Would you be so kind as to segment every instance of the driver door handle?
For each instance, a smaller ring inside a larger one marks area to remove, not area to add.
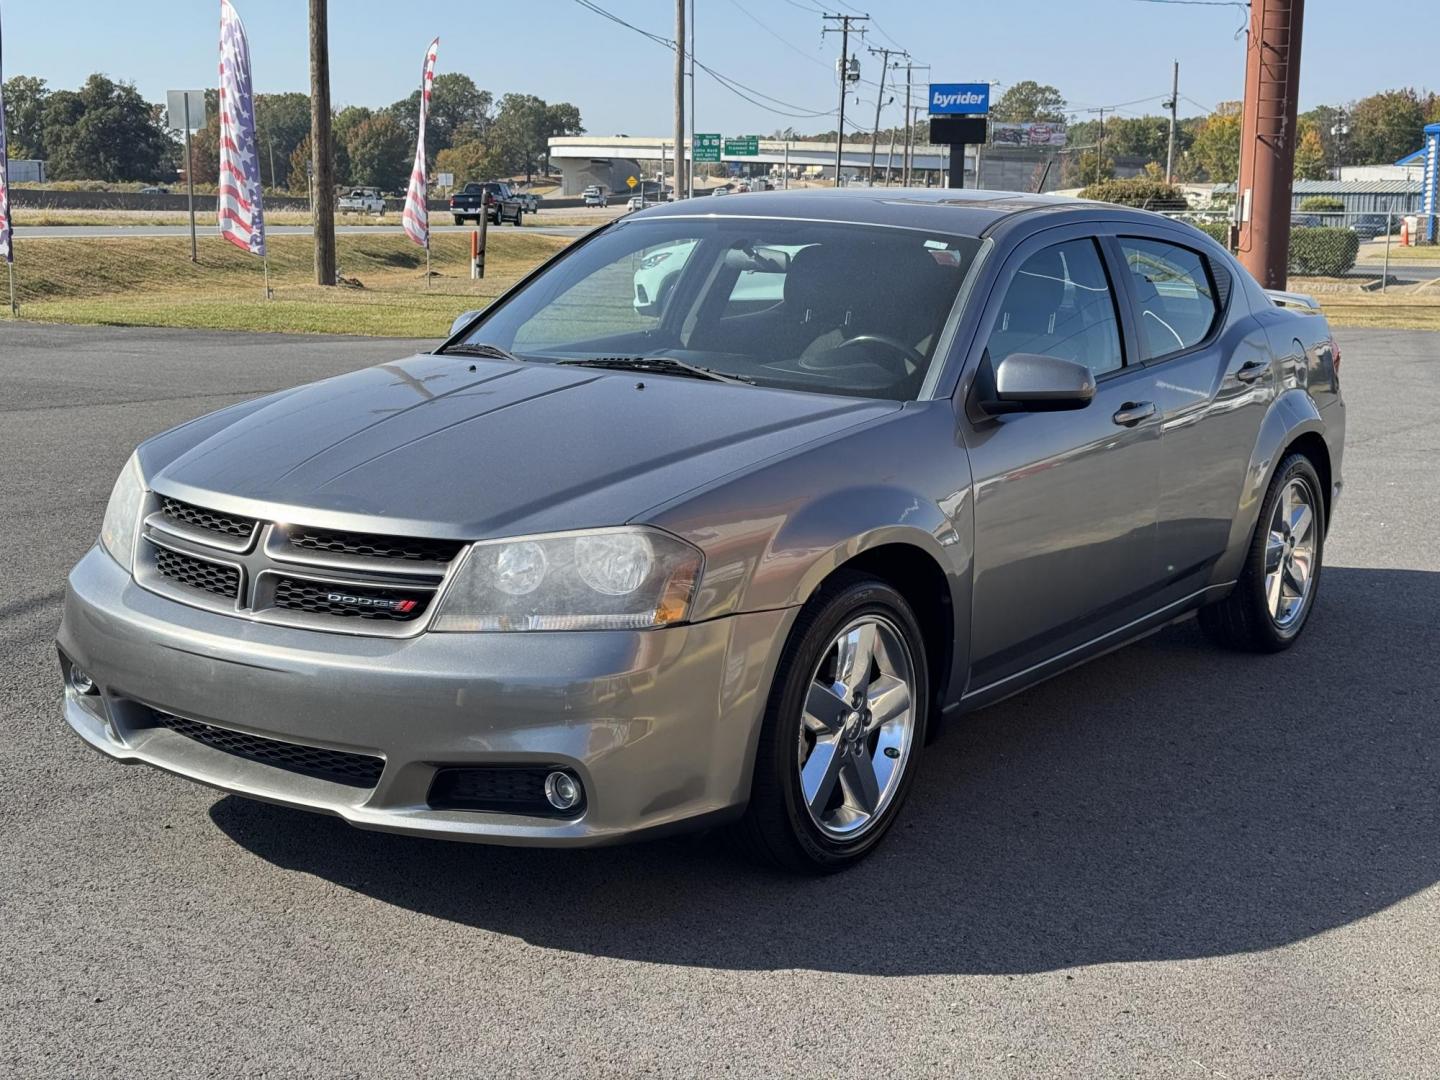
[[[1156,411],[1155,405],[1150,402],[1126,402],[1113,416],[1114,424],[1131,427],[1154,415]]]
[[[1251,361],[1244,364],[1236,371],[1235,376],[1237,380],[1243,383],[1251,383],[1256,381],[1269,369],[1269,364],[1262,361]]]

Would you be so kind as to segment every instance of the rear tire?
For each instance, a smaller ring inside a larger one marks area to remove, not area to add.
[[[925,733],[929,702],[928,673],[922,631],[908,603],[893,587],[868,575],[843,571],[833,577],[803,607],[790,634],[774,678],[759,739],[749,804],[732,837],[750,857],[796,873],[825,874],[849,868],[875,849],[898,817],[911,785]]]
[[[1198,615],[1201,628],[1214,643],[1233,650],[1270,653],[1285,650],[1299,638],[1316,604],[1320,582],[1326,526],[1324,501],[1320,480],[1310,459],[1297,453],[1286,456],[1270,482],[1239,579],[1233,591],[1224,599],[1201,609]]]
[[[452,215],[453,217],[454,224],[458,226],[463,225],[465,220],[463,216],[459,215]]]

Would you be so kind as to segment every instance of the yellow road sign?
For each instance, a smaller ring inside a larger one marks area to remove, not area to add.
[[[639,181],[636,176],[632,175],[627,178],[626,182],[629,188],[633,189],[638,185]]]

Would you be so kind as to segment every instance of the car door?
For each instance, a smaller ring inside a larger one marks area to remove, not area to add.
[[[973,473],[975,546],[971,643],[971,694],[1000,685],[1153,611],[1157,584],[1155,529],[1160,463],[1160,424],[1154,408],[1154,373],[1131,361],[1135,348],[1133,331],[1124,315],[1094,226],[1048,230],[1024,242],[1006,261],[979,326],[975,348],[985,348],[981,363],[995,364],[1011,352],[1041,353],[1086,363],[1096,378],[1096,394],[1086,407],[1064,412],[1022,412],[988,416],[967,404],[965,436]]]
[[[1206,254],[1201,245],[1165,229],[1126,229],[1110,240],[1134,315],[1139,360],[1155,375],[1153,394],[1161,426],[1161,457],[1157,525],[1157,551],[1165,581],[1162,599],[1168,603],[1191,595],[1209,583],[1214,564],[1226,550],[1250,455],[1274,388],[1268,338],[1248,312],[1231,312],[1232,279],[1225,263]]]

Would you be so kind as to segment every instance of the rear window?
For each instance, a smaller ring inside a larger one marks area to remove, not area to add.
[[[1140,315],[1141,348],[1143,360],[1155,359],[1191,348],[1205,339],[1215,324],[1221,308],[1205,257],[1193,250],[1157,240],[1126,237],[1120,239]]]

